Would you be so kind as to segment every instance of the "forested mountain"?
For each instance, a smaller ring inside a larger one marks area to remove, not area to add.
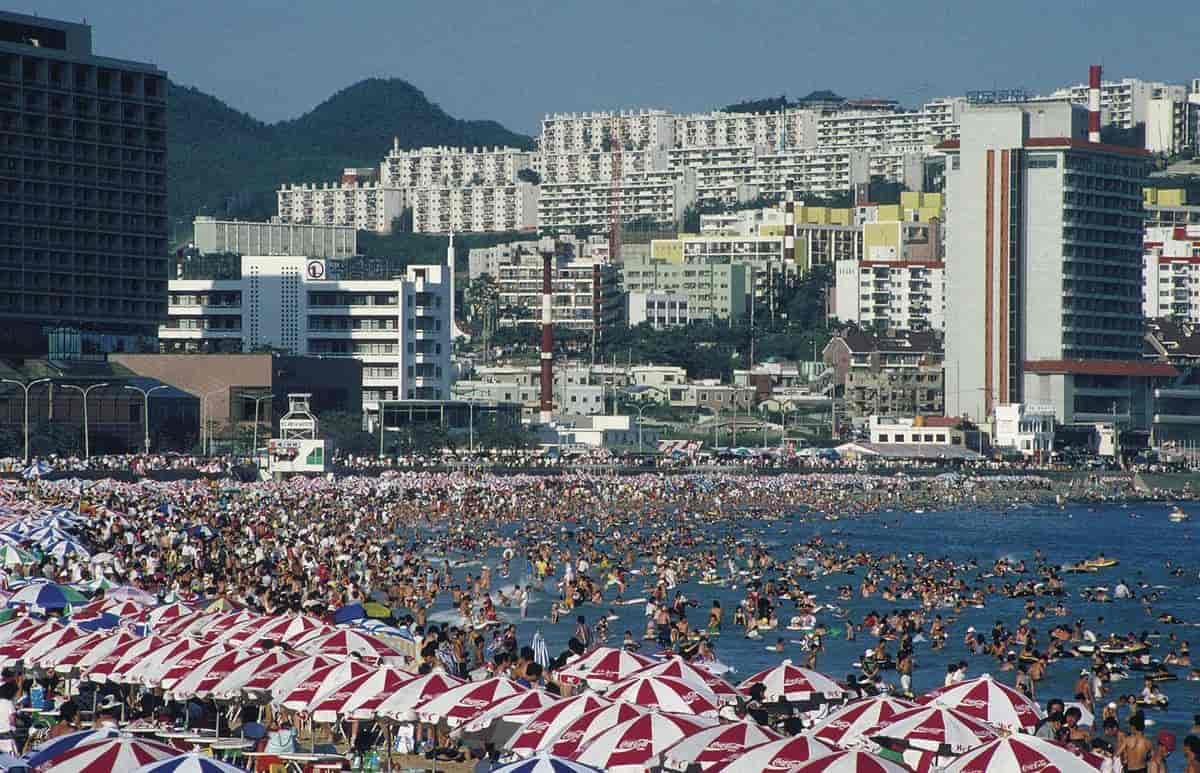
[[[376,166],[398,136],[401,147],[410,148],[425,145],[533,147],[533,140],[491,121],[465,121],[450,116],[415,87],[402,79],[370,79],[346,88],[295,120],[266,124],[194,88],[169,84],[168,166],[169,204],[171,217],[188,221],[196,214],[262,219],[275,213],[275,190],[281,182],[335,181],[346,166]]]

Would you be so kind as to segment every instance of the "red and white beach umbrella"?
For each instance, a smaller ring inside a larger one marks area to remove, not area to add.
[[[340,660],[326,656],[313,656],[309,655],[289,664],[279,665],[253,677],[242,688],[243,692],[255,701],[269,701],[278,696],[285,696],[307,679],[316,671],[339,664]]]
[[[272,695],[272,702],[294,711],[307,710],[308,706],[334,691],[351,680],[372,672],[373,668],[356,660],[346,660],[324,668],[313,671],[310,675],[286,693],[279,692]]]
[[[167,693],[170,698],[176,700],[184,700],[194,697],[207,698],[213,687],[243,663],[255,657],[252,653],[242,650],[230,650],[203,660],[175,680]]]
[[[457,687],[466,684],[463,680],[441,672],[434,671],[414,677],[400,686],[393,694],[382,697],[375,709],[377,715],[404,720],[414,707]]]
[[[114,681],[125,672],[153,652],[173,642],[160,636],[147,636],[119,645],[111,651],[85,667],[81,664],[81,671],[89,680],[99,683]]]
[[[415,707],[420,719],[425,722],[445,721],[452,728],[457,726],[468,720],[485,707],[508,696],[527,691],[527,688],[510,679],[502,677],[494,677],[478,682],[469,682],[451,689]]]
[[[262,641],[268,641],[292,644],[314,636],[328,633],[336,630],[317,618],[306,615],[281,615],[245,624],[222,635],[221,639],[236,646],[255,645]]]
[[[645,771],[661,754],[684,738],[712,725],[694,716],[683,716],[665,713],[652,712],[626,721],[607,730],[594,737],[574,758],[581,763],[593,766],[611,773],[632,773]]]
[[[146,764],[178,755],[178,750],[160,743],[127,737],[118,737],[79,745],[50,760],[40,769],[40,773],[129,773]]]
[[[742,758],[737,758],[709,770],[733,773],[766,773],[785,769],[789,773],[910,773],[908,768],[874,754],[859,750],[844,750],[825,755],[812,757],[808,761],[799,763],[794,767],[757,767],[752,764],[742,765]]]
[[[738,690],[746,694],[754,684],[763,684],[765,689],[765,700],[772,702],[782,697],[792,701],[801,702],[835,700],[842,698],[846,691],[831,678],[819,672],[793,665],[790,660],[784,660],[780,665],[754,674],[738,685]]]
[[[236,609],[221,613],[211,620],[205,623],[202,630],[193,630],[195,635],[210,641],[222,640],[228,633],[239,630],[245,625],[263,625],[268,618],[252,611],[245,609]]]
[[[7,665],[20,661],[31,663],[57,646],[86,636],[87,632],[74,626],[58,626],[48,630],[39,628],[31,630],[27,636],[14,639],[0,647],[0,664]]]
[[[809,734],[803,734],[775,740],[738,752],[729,753],[712,764],[711,770],[750,771],[792,771],[817,758],[831,754],[836,750]]]
[[[126,667],[110,674],[110,681],[127,684],[140,684],[157,686],[162,674],[169,668],[168,664],[189,651],[203,646],[200,642],[189,638],[167,640],[162,646],[147,652]]]
[[[65,674],[75,672],[85,674],[106,657],[117,649],[143,639],[125,628],[112,631],[100,632],[104,636],[94,643],[82,648],[77,648],[62,657],[57,657],[53,667],[56,672]]]
[[[881,695],[855,701],[843,707],[839,708],[817,723],[813,729],[813,735],[832,746],[844,749],[865,747],[870,743],[863,735],[864,731],[872,729],[886,722],[898,714],[916,707],[915,703]]]
[[[573,685],[586,681],[593,689],[599,689],[625,678],[655,662],[650,658],[623,650],[606,647],[599,647],[590,653],[558,670],[556,676],[562,682]]]
[[[1079,755],[1063,744],[1025,734],[1015,734],[989,743],[958,758],[943,770],[947,773],[1098,773],[1103,760],[1092,754]]]
[[[334,723],[339,717],[355,719],[368,719],[374,717],[374,709],[363,709],[364,704],[374,698],[380,698],[372,705],[377,706],[384,696],[392,694],[413,678],[414,674],[391,667],[381,667],[348,682],[309,704],[309,710],[316,722]]]
[[[130,600],[121,600],[106,598],[101,600],[100,607],[96,614],[104,613],[114,615],[124,620],[133,619],[143,613],[147,608],[144,604]],[[75,617],[85,617],[77,611]],[[86,617],[97,616],[88,613]]]
[[[617,702],[608,706],[586,712],[578,717],[561,730],[552,740],[548,748],[543,744],[542,750],[546,750],[553,755],[573,758],[591,739],[611,728],[628,720],[647,713],[646,709],[627,702]]]
[[[297,648],[306,653],[346,657],[353,654],[371,662],[395,662],[399,664],[403,662],[403,655],[395,649],[377,637],[365,632],[351,629],[339,629],[326,634],[309,638],[298,644]]]
[[[662,676],[680,679],[689,683],[705,687],[714,693],[723,700],[737,699],[740,695],[734,686],[725,680],[717,676],[700,665],[692,664],[680,657],[671,657],[661,662],[651,665],[637,672],[632,676]]]
[[[25,616],[16,618],[0,625],[0,644],[4,644],[16,638],[24,638],[28,632],[41,626],[47,627],[47,629],[61,627],[60,623],[53,621],[40,622],[32,618]]]
[[[155,671],[147,677],[152,681],[147,682],[148,686],[155,686],[159,685],[166,690],[172,689],[177,682],[202,663],[217,656],[222,655],[231,650],[225,645],[218,642],[205,642],[163,663],[161,668]]]
[[[486,732],[494,725],[502,722],[514,728],[521,725],[531,716],[549,706],[559,702],[559,698],[541,689],[531,689],[521,693],[514,694],[486,706],[459,726],[458,731],[463,734],[474,734]]]
[[[716,716],[721,702],[717,695],[705,686],[701,686],[671,677],[647,676],[636,675],[611,685],[605,692],[606,697],[629,702],[653,710],[682,714]]]
[[[956,710],[934,705],[930,705],[909,710],[893,716],[881,724],[864,732],[864,736],[869,738],[882,737],[902,742],[912,748],[951,754],[958,754],[982,745],[998,737],[999,731],[987,723]]]
[[[138,622],[147,625],[153,630],[171,622],[193,613],[191,608],[180,602],[174,603],[148,609],[135,620]]]
[[[72,637],[47,651],[35,660],[30,657],[26,663],[45,670],[52,670],[64,659],[77,652],[81,655],[112,636],[113,632],[109,630],[92,632],[82,636]]]
[[[274,649],[251,657],[241,661],[228,673],[209,688],[209,694],[219,699],[228,699],[240,695],[244,687],[254,678],[272,672],[278,668],[294,664],[303,658],[298,655],[281,650]]]
[[[775,732],[752,721],[747,720],[722,724],[701,730],[686,737],[663,753],[663,768],[674,771],[686,771],[694,764],[703,771],[722,761],[751,747],[777,740],[781,737]]]
[[[529,717],[526,721],[504,745],[505,749],[520,757],[529,756],[550,745],[558,733],[583,714],[590,711],[612,705],[612,702],[591,692],[586,692],[581,694],[556,702]]]
[[[935,704],[950,707],[968,715],[1013,732],[1035,727],[1043,714],[1038,704],[1011,687],[997,681],[989,675],[985,675],[932,691],[917,699],[920,704]]]
[[[203,631],[206,625],[220,616],[216,613],[207,613],[202,610],[194,610],[178,617],[172,618],[157,626],[151,626],[151,630],[157,634],[173,638],[178,638],[186,636],[197,636],[197,632]]]

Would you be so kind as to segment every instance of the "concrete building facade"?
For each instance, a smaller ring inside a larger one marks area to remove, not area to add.
[[[283,255],[322,258],[350,257],[357,254],[357,230],[349,225],[320,225],[278,222],[228,221],[205,216],[199,216],[194,219],[194,244],[201,253],[229,253],[241,255]]]
[[[1151,227],[1146,229],[1143,245],[1143,315],[1150,320],[1167,316],[1179,322],[1200,323],[1200,224],[1187,226]]]
[[[410,266],[403,276],[348,280],[328,279],[323,259],[270,256],[242,256],[240,278],[172,280],[169,285],[169,317],[159,330],[161,348],[164,353],[251,352],[267,348],[296,354],[329,358],[353,358],[363,362],[363,403],[366,410],[375,411],[382,400],[447,400],[454,374],[451,362],[451,319],[450,284],[445,265]]]
[[[623,263],[621,274],[622,287],[626,293],[662,293],[687,297],[689,317],[693,321],[720,321],[741,319],[748,314],[748,297],[752,281],[749,268],[745,264],[722,262],[690,263],[678,263],[646,257],[628,259]]]
[[[167,73],[150,64],[96,56],[93,51],[91,26],[2,11],[0,15],[0,261],[6,268],[0,278],[0,355],[51,355],[59,359],[116,351],[153,350],[159,320],[164,317],[167,274]]]
[[[1148,165],[1144,150],[1088,142],[1086,110],[1067,101],[977,105],[962,116],[961,142],[945,143],[947,203],[946,349],[947,413],[986,422],[997,405],[1031,402],[1053,406],[1059,421],[1068,424],[1115,420],[1136,428],[1148,425],[1146,379],[1154,370],[1139,363],[1142,346],[1142,185]]]

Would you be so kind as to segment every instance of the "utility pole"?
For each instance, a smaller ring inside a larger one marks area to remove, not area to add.
[[[62,388],[76,390],[82,395],[83,409],[83,432],[85,459],[90,458],[89,420],[88,419],[88,406],[87,399],[90,392],[94,389],[103,388],[109,386],[107,382],[89,385],[85,388],[74,384],[62,384]]]

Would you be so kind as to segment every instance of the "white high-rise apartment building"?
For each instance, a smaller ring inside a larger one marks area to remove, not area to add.
[[[1143,314],[1149,319],[1170,317],[1178,321],[1200,323],[1200,225],[1183,225],[1170,227],[1151,227],[1146,229],[1143,245]]]
[[[169,280],[168,285],[168,320],[159,327],[160,349],[165,352],[250,352],[268,345],[298,355],[357,358],[363,362],[363,410],[377,411],[379,400],[449,399],[453,373],[451,362],[451,286],[445,265],[409,266],[403,276],[392,278],[346,280],[330,277],[335,261],[291,256],[242,256],[240,279]]]
[[[1102,81],[1100,95],[1101,112],[1104,123],[1130,130],[1140,123],[1146,123],[1150,101],[1154,99],[1167,98],[1178,101],[1187,101],[1187,86],[1145,81],[1134,78],[1125,78],[1118,81]],[[1086,105],[1088,97],[1088,84],[1079,84],[1056,90],[1051,95],[1051,99],[1068,99],[1073,103]]]
[[[878,327],[912,331],[945,331],[945,264],[941,262],[848,259],[835,263],[835,317],[842,322],[852,322],[867,328]]]
[[[1142,361],[1142,185],[1148,166],[1145,151],[1088,142],[1086,109],[1066,101],[975,105],[962,116],[961,140],[940,146],[947,152],[946,415],[965,415],[978,422],[987,421],[995,406],[1026,402],[1052,406],[1059,421],[1068,424],[1118,421],[1125,427],[1148,428],[1148,376],[1171,374],[1174,369]]]
[[[413,219],[413,231],[420,233],[480,232],[497,232],[535,229],[537,225],[538,186],[525,182],[461,187],[427,187],[408,190]]]
[[[619,215],[623,222],[648,221],[663,227],[672,227],[681,222],[684,212],[696,202],[696,180],[694,171],[689,169],[677,174],[668,170],[631,173],[623,176],[617,191]],[[597,230],[604,230],[611,222],[613,203],[613,188],[609,181],[542,183],[538,203],[538,225],[541,230],[568,232],[583,228]]]
[[[644,110],[642,111],[566,113],[547,114],[542,122],[542,131],[539,140],[539,150],[544,156],[567,152],[603,152],[611,149],[612,135],[615,130],[624,150],[665,150],[675,146],[675,115],[662,110]]]
[[[390,233],[394,219],[400,217],[406,205],[405,190],[382,187],[378,182],[348,182],[313,184],[285,184],[277,190],[277,209],[280,220],[285,223],[339,226],[380,233]]]
[[[403,150],[396,139],[392,148],[380,164],[380,180],[384,187],[411,189],[434,188],[459,188],[483,186],[504,186],[517,182],[521,169],[532,169],[534,165],[534,154],[514,148],[503,147],[467,148],[442,146]]]

